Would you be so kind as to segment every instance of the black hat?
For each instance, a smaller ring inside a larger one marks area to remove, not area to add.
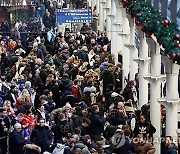
[[[80,105],[80,106],[82,110],[87,109],[88,106],[86,105],[84,101],[82,101]]]

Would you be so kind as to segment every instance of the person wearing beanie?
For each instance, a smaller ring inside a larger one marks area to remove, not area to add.
[[[24,138],[21,133],[22,129],[22,127],[20,123],[16,123],[14,126],[14,130],[10,136],[10,148],[11,154],[24,154],[23,148],[25,144],[30,143],[29,141],[29,137],[26,137]]]

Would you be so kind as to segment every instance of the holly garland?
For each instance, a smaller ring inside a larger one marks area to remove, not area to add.
[[[141,30],[146,33],[146,37],[151,37],[152,33],[157,38],[157,42],[164,48],[164,54],[169,56],[174,62],[176,61],[179,65],[180,63],[180,32],[176,25],[163,17],[160,12],[154,9],[151,5],[146,2],[146,0],[121,0],[124,8],[126,8],[126,12],[130,14],[131,18],[135,18],[136,27],[137,26],[141,26]]]

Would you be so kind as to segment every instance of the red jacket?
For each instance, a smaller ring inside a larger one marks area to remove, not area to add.
[[[80,100],[82,99],[82,95],[81,94],[80,89],[76,88],[78,87],[72,86],[71,90],[73,95],[74,95],[74,97]]]
[[[24,128],[28,128],[29,124],[30,125],[34,128],[36,125],[36,121],[32,115],[27,115],[25,113],[23,119],[21,123],[23,127]]]

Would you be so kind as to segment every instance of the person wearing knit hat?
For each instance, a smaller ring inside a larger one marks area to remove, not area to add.
[[[29,140],[29,137],[26,137],[24,138],[21,133],[22,129],[22,127],[20,123],[16,123],[14,126],[14,130],[11,135],[10,138],[10,143],[11,147],[10,150],[11,154],[22,154],[24,153],[23,148],[26,143],[31,143],[27,140]]]
[[[21,124],[20,123],[16,123],[14,126],[14,129],[18,131],[21,129],[22,129]]]

